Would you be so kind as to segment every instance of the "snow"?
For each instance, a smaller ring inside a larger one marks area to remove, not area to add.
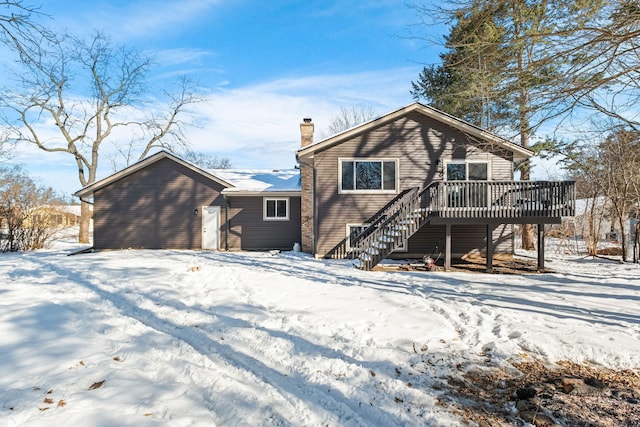
[[[280,191],[299,192],[301,188],[300,177],[300,171],[296,169],[275,170],[257,169],[213,169],[207,171],[211,174],[233,185],[235,187],[224,189],[225,193],[246,191],[251,192],[275,192]]]
[[[546,264],[554,273],[521,275],[431,272],[365,272],[354,269],[348,261],[319,260],[302,253],[234,253],[164,250],[99,252],[67,256],[79,246],[63,241],[50,250],[0,256],[0,426],[115,426],[305,425],[358,426],[405,425],[451,426],[462,423],[456,414],[438,401],[447,378],[490,362],[507,367],[512,360],[574,361],[613,368],[640,368],[640,266],[549,252]]]

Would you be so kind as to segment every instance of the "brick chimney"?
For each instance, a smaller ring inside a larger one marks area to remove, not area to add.
[[[314,240],[315,231],[314,228],[314,196],[315,190],[314,181],[313,158],[304,161],[300,160],[301,186],[302,193],[301,198],[301,241],[302,251],[308,253],[315,255]],[[313,143],[314,125],[311,118],[304,118],[302,123],[300,123],[301,139],[301,148],[305,148]]]
[[[302,123],[300,124],[301,138],[301,149],[313,143],[314,125],[311,118],[304,118]]]

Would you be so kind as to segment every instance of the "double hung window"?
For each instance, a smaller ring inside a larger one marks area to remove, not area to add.
[[[277,220],[285,221],[289,219],[289,198],[263,198],[263,219],[272,221]]]

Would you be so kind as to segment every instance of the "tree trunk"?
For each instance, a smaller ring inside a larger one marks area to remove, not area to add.
[[[627,249],[627,239],[626,237],[624,225],[625,221],[624,217],[622,215],[618,215],[618,224],[620,228],[621,232],[620,241],[622,253],[622,262],[626,262],[628,258]]]
[[[90,224],[92,213],[90,209],[90,204],[86,202],[82,201],[81,204],[81,212],[79,228],[79,234],[78,238],[79,243],[89,243],[89,238]]]
[[[523,224],[522,229],[522,243],[521,248],[525,250],[536,250],[535,243],[535,232],[533,224]]]

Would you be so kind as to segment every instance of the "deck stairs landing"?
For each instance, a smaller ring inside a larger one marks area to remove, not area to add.
[[[350,247],[357,255],[353,264],[360,270],[370,270],[388,256],[393,251],[407,244],[407,240],[419,230],[422,226],[428,222],[431,215],[431,210],[428,202],[431,186],[421,191],[417,188],[413,188],[404,193],[400,198],[395,199],[384,208],[370,226],[358,235],[353,237]]]

